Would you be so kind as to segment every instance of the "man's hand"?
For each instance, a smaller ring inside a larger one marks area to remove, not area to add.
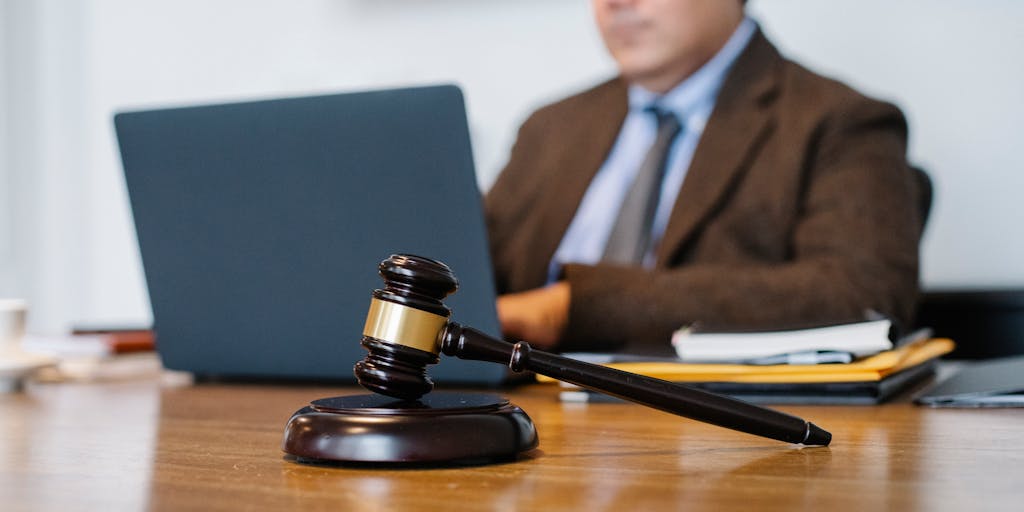
[[[556,345],[565,330],[568,320],[570,297],[570,287],[567,282],[561,281],[545,287],[518,293],[502,295],[497,300],[497,310],[503,333],[507,336],[524,340],[538,348],[548,349]]]

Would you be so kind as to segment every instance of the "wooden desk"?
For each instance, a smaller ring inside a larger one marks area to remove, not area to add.
[[[138,382],[117,384],[40,384],[19,395],[0,395],[0,510],[291,510],[308,507],[336,510],[644,510],[666,509],[821,510],[968,510],[1019,509],[1024,497],[1024,410],[933,410],[898,404],[870,407],[783,407],[824,427],[835,435],[832,447],[805,449],[697,423],[630,404],[560,404],[553,387],[536,385],[505,393],[532,416],[540,432],[540,447],[523,460],[499,465],[452,469],[384,470],[305,466],[285,460],[279,447],[283,427],[290,414],[313,398],[361,392],[357,389],[225,385],[175,386]]]

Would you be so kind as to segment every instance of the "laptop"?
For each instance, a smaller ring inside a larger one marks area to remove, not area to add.
[[[936,407],[968,408],[991,407],[1024,407],[1024,354],[971,362],[961,362],[960,367],[954,374],[916,397],[914,403]]]
[[[499,336],[493,277],[480,194],[477,188],[463,97],[457,86],[434,86],[117,113],[114,119],[157,335],[157,349],[166,368],[191,372],[202,378],[354,381],[353,365],[367,353],[359,344],[373,289],[384,286],[376,271],[379,263],[393,253],[417,254],[446,262],[460,280],[459,291],[446,300],[456,321]],[[436,383],[498,384],[508,369],[492,363],[470,362],[442,356],[442,362],[427,369]]]

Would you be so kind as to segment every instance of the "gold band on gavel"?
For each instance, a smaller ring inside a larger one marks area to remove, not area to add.
[[[364,336],[371,337],[386,342],[406,346],[435,354],[439,354],[438,335],[447,323],[447,317],[442,316],[388,301],[372,298],[367,318],[363,332]]]

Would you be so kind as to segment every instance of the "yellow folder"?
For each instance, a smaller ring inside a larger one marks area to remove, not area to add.
[[[608,363],[603,366],[675,382],[731,382],[754,383],[816,383],[839,382],[866,382],[879,381],[889,375],[939,357],[952,351],[956,347],[951,339],[938,338],[919,341],[847,364],[789,365],[698,364],[657,361]],[[538,375],[540,382],[556,382],[552,379]]]

